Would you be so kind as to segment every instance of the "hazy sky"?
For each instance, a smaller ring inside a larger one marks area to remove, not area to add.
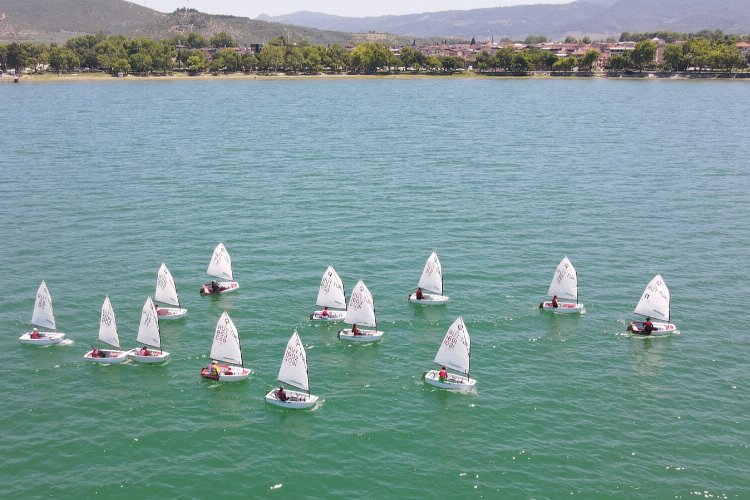
[[[299,11],[311,11],[342,16],[359,17],[408,14],[449,10],[465,10],[477,8],[546,3],[550,4],[569,3],[574,0],[459,0],[419,0],[407,2],[400,0],[277,0],[273,1],[269,0],[128,0],[162,12],[173,12],[176,8],[189,7],[209,14],[226,14],[254,18],[261,14],[276,15],[288,14]]]

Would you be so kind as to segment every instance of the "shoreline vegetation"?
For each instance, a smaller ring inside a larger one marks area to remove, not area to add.
[[[612,39],[593,41],[586,37],[581,40],[570,37],[562,42],[549,42],[546,37],[527,37],[525,41],[477,42],[419,45],[389,46],[375,41],[346,46],[336,45],[323,46],[277,38],[266,43],[242,47],[227,33],[218,33],[207,39],[195,32],[164,39],[140,37],[128,39],[121,35],[86,35],[69,39],[63,46],[31,42],[0,44],[0,73],[5,81],[63,79],[89,80],[115,77],[119,80],[199,78],[251,79],[288,78],[329,78],[362,77],[370,78],[475,77],[545,78],[556,77],[609,78],[750,79],[750,36],[726,35],[719,31],[711,32],[706,30],[698,33],[623,33],[618,42]]]

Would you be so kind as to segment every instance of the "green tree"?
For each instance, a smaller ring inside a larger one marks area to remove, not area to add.
[[[600,57],[602,55],[598,49],[589,49],[579,60],[579,68],[590,71],[593,66]]]
[[[250,52],[246,52],[241,56],[240,67],[243,72],[249,72],[256,68],[258,64],[257,58],[254,54]]]
[[[490,54],[485,51],[482,51],[476,55],[476,69],[482,71],[491,69],[495,68],[494,64],[496,60]]]
[[[325,67],[337,72],[344,70],[350,65],[350,52],[338,44],[333,44],[324,50],[321,55],[321,64]]]
[[[553,64],[552,69],[558,71],[571,71],[579,64],[576,58],[572,56],[567,56],[558,60]]]
[[[510,70],[512,65],[515,54],[514,48],[510,46],[504,47],[496,52],[494,56],[495,61],[494,63],[494,67],[501,68],[506,71]]]
[[[204,54],[199,51],[195,51],[187,60],[187,70],[189,74],[194,75],[200,74],[208,68],[208,62]]]
[[[431,71],[436,71],[441,65],[440,59],[436,56],[429,56],[426,60],[426,64],[427,68]]]
[[[645,40],[636,43],[635,49],[631,52],[630,57],[633,64],[642,72],[644,65],[649,65],[654,63],[655,58],[657,51],[657,46],[652,40]]]
[[[413,67],[417,61],[419,52],[411,47],[409,46],[403,46],[400,50],[399,58],[403,67],[408,70],[408,69]]]
[[[548,37],[543,35],[529,35],[524,39],[523,43],[526,45],[535,45],[539,44],[546,43],[549,41]]]
[[[568,35],[564,40],[564,43],[568,44],[577,43],[578,41],[576,37]]]
[[[692,38],[683,45],[683,54],[687,62],[688,67],[696,68],[700,70],[709,67],[710,63],[711,42],[705,38]]]
[[[241,57],[238,52],[230,48],[226,48],[216,52],[213,59],[210,69],[214,72],[219,71],[223,71],[227,73],[231,73],[239,71],[241,64]]]
[[[111,68],[113,73],[118,74],[116,73],[121,73],[124,75],[129,73],[131,68],[128,59],[123,57],[118,59],[113,62]]]
[[[671,44],[666,46],[664,50],[664,67],[671,71],[683,71],[687,68],[688,62],[683,53],[683,47],[678,45]]]
[[[630,67],[631,63],[630,59],[627,53],[623,54],[617,54],[613,55],[608,59],[607,64],[608,68],[615,70],[622,70],[626,69]]]
[[[232,36],[225,32],[220,32],[210,37],[209,42],[209,46],[217,48],[237,47],[240,45]]]
[[[351,54],[351,62],[353,66],[367,73],[374,73],[379,69],[389,69],[390,67],[398,65],[398,60],[385,45],[374,42],[366,42],[355,47]],[[441,64],[438,59],[438,66]]]
[[[49,63],[51,68],[56,71],[69,71],[79,67],[80,61],[76,53],[72,50],[66,47],[52,47],[49,52]]]
[[[285,60],[285,50],[283,46],[266,44],[257,56],[259,69],[266,71],[277,71],[284,68]]]
[[[128,61],[130,65],[131,70],[136,73],[149,73],[152,69],[153,61],[151,57],[145,52],[137,52],[129,56]]]
[[[532,69],[532,65],[530,61],[524,53],[516,53],[513,57],[510,69],[514,72],[524,72],[528,71]]]
[[[462,59],[456,56],[445,56],[440,59],[443,71],[447,72],[452,73],[464,68],[464,64]]]
[[[208,43],[206,39],[199,33],[195,32],[191,32],[187,38],[187,44],[190,48],[194,49],[198,49],[208,47]]]

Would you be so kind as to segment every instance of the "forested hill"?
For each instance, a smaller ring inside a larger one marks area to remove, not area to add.
[[[24,41],[55,42],[61,43],[75,36],[100,33],[159,38],[170,37],[179,33],[188,34],[194,30],[207,38],[224,31],[244,45],[259,43],[263,44],[274,38],[282,36],[293,41],[304,40],[314,44],[344,44],[357,38],[351,33],[337,32],[306,27],[300,27],[240,17],[204,14],[194,10],[181,9],[171,13],[163,13],[122,0],[0,0],[0,42]],[[406,39],[394,36],[378,40],[388,43],[406,43]]]
[[[259,19],[340,31],[356,32],[379,31],[406,36],[429,37],[439,36],[482,39],[506,36],[518,40],[530,35],[545,35],[554,39],[572,35],[576,36],[587,35],[597,37],[618,36],[623,32],[647,32],[660,31],[695,32],[705,29],[741,34],[750,33],[750,0],[579,0],[567,4],[547,5],[543,4],[466,10],[457,10],[407,15],[359,18],[341,17],[311,12],[299,12],[283,16],[259,16]]]

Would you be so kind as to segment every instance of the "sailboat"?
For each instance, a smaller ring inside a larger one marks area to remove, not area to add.
[[[470,371],[470,365],[471,345],[470,338],[462,317],[458,317],[448,330],[433,362],[444,368],[445,373],[441,380],[441,370],[429,370],[424,377],[426,382],[436,387],[454,390],[468,390],[475,387],[476,380],[469,377]],[[447,369],[454,370],[448,373]]]
[[[278,389],[273,389],[266,394],[265,401],[273,405],[293,409],[303,409],[312,408],[319,400],[318,396],[310,394],[306,352],[296,329],[287,344],[278,375],[276,380],[297,388],[302,391],[284,390],[284,400],[280,399]]]
[[[187,315],[187,309],[180,307],[179,297],[178,296],[174,279],[165,263],[162,263],[157,274],[157,279],[154,300],[159,318],[163,320],[178,319]]]
[[[352,292],[346,312],[344,321],[354,327],[341,330],[338,334],[339,339],[363,343],[375,342],[382,339],[383,332],[377,330],[374,300],[369,290],[361,279],[355,286]],[[359,329],[359,325],[376,328],[373,330],[369,330]]]
[[[217,323],[210,354],[210,358],[215,362],[201,370],[202,377],[220,381],[233,382],[246,379],[250,375],[250,370],[244,367],[239,334],[233,322],[225,310]],[[230,363],[227,365],[220,365],[219,362]]]
[[[551,311],[557,313],[580,313],[585,312],[584,305],[578,302],[578,295],[577,274],[575,269],[566,255],[559,264],[556,269],[547,294],[554,300],[541,302],[538,308],[547,311]],[[575,303],[559,301],[556,299],[575,300]],[[557,307],[553,304],[557,301]]]
[[[223,243],[219,243],[215,248],[207,269],[208,275],[225,281],[213,281],[205,283],[201,286],[200,293],[204,295],[217,295],[233,291],[239,289],[239,284],[233,278],[231,259]]]
[[[656,321],[652,322],[653,328],[650,334],[644,330],[645,321],[631,321],[628,326],[628,331],[639,334],[656,336],[661,335],[665,335],[677,332],[676,326],[671,323],[670,294],[669,290],[661,275],[657,274],[647,285],[634,311],[638,315],[645,316],[647,320],[654,318],[662,321]]]
[[[51,296],[44,280],[43,280],[38,289],[32,319],[32,324],[39,327],[53,330],[57,329],[53,311]],[[64,333],[49,331],[44,331],[40,332],[36,327],[30,332],[26,332],[19,337],[20,343],[35,345],[50,345],[60,343],[65,337]]]
[[[142,310],[141,320],[137,336],[137,342],[145,347],[132,349],[128,352],[128,356],[136,362],[152,364],[164,362],[169,359],[170,353],[161,350],[160,331],[158,318],[154,304],[151,298],[148,296]],[[144,346],[149,346],[154,348],[154,350],[149,350]]]
[[[98,339],[99,341],[119,349],[116,350],[112,349],[93,349],[84,355],[84,360],[106,364],[114,364],[123,362],[128,359],[128,351],[119,350],[120,347],[115,315],[110,300],[107,295],[101,309],[100,325]],[[95,352],[99,355],[94,356]]]
[[[445,304],[450,298],[443,295],[443,277],[441,264],[436,253],[434,250],[427,260],[418,284],[418,290],[409,296],[408,300],[418,304],[433,305]],[[430,292],[434,293],[425,293],[425,291]],[[421,298],[417,297],[421,294]]]
[[[346,300],[343,282],[333,267],[329,265],[322,277],[316,302],[316,305],[326,308],[323,310],[316,310],[310,316],[310,320],[337,321],[344,319],[346,314]]]

